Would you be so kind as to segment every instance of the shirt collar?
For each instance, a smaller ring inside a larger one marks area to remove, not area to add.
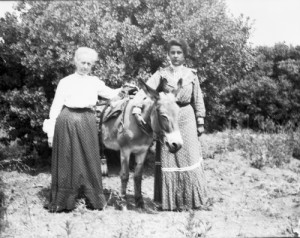
[[[74,71],[74,76],[75,74],[76,78],[84,78],[88,76],[89,75],[80,75],[79,73],[75,72]]]
[[[181,70],[185,67],[183,65],[177,66],[175,66],[171,64],[171,68],[172,68],[174,72],[178,72],[183,71]]]

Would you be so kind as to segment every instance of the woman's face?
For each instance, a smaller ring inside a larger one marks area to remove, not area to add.
[[[181,47],[176,45],[174,45],[170,47],[169,53],[169,57],[172,63],[172,65],[177,66],[179,66],[183,64],[185,59],[183,51]]]
[[[92,68],[94,64],[94,61],[88,55],[84,54],[80,55],[75,59],[76,72],[81,75],[88,75],[91,71]]]

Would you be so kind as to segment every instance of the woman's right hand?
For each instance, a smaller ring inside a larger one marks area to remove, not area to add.
[[[134,107],[132,113],[135,118],[135,119],[137,123],[140,128],[145,128],[146,124],[147,124],[141,114],[142,113],[142,109],[139,107]]]
[[[136,85],[125,83],[122,87],[121,91],[126,94],[131,95],[135,95],[139,89]]]
[[[48,137],[48,146],[51,147],[52,147],[53,141],[53,137]]]
[[[140,116],[142,115],[137,113],[135,114],[134,115],[134,116],[138,125],[140,126],[138,127],[145,127],[146,123],[142,116]]]

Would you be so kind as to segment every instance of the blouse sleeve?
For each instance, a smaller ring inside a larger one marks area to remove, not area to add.
[[[113,89],[105,85],[105,83],[97,78],[97,94],[102,97],[107,99],[111,99],[115,97],[120,93],[121,89],[122,88]]]
[[[201,90],[198,77],[195,74],[195,78],[193,88],[192,98],[191,102],[192,106],[194,109],[197,120],[198,121],[201,121],[201,119],[199,120],[199,118],[202,118],[202,120],[206,116],[206,112],[203,97],[202,90]],[[201,124],[203,124],[202,122]]]
[[[56,119],[60,113],[64,105],[64,101],[65,97],[64,92],[65,92],[64,85],[63,81],[61,80],[58,85],[55,94],[54,99],[51,106],[49,115],[49,119],[46,119],[43,124],[43,131],[48,134],[48,138],[52,138],[54,134]]]

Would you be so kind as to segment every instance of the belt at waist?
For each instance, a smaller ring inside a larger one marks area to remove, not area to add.
[[[73,107],[69,107],[65,105],[63,107],[64,110],[65,108],[71,111],[81,112],[85,112],[88,111],[93,112],[93,109],[89,107],[79,108]]]
[[[184,103],[180,102],[176,102],[179,107],[184,107],[191,104],[189,103],[191,102],[186,102]]]

